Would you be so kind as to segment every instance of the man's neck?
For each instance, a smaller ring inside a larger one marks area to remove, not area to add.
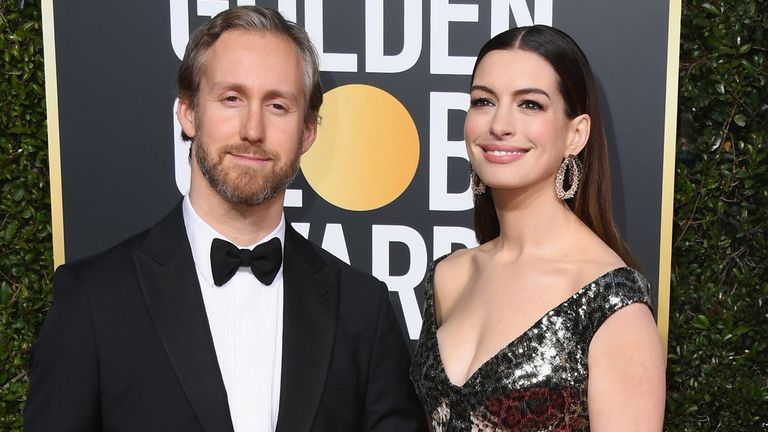
[[[280,223],[283,211],[284,191],[272,198],[260,204],[252,206],[240,204],[233,204],[227,201],[212,189],[191,188],[189,195],[191,205],[200,218],[217,231],[239,246],[244,247],[257,243],[276,228]]]

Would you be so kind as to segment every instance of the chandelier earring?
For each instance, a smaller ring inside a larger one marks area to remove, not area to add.
[[[474,195],[481,195],[486,192],[486,186],[479,177],[473,168],[470,167],[471,187],[472,191]]]
[[[570,153],[563,161],[556,175],[555,184],[556,194],[559,199],[565,200],[573,198],[577,192],[583,168],[582,164],[576,155]],[[566,171],[568,171],[568,179],[569,189],[565,191],[566,181]]]

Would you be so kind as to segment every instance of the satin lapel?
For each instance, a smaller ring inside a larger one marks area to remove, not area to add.
[[[233,431],[225,389],[218,364],[191,251],[184,226],[182,211],[180,205],[151,230],[142,248],[134,253],[135,264],[144,295],[158,332],[174,368],[192,406],[205,431]]]
[[[319,256],[310,243],[289,226],[286,231],[284,270],[284,302],[281,388],[277,432],[309,431],[318,408],[331,358],[338,313],[338,270],[333,266],[329,265]]]

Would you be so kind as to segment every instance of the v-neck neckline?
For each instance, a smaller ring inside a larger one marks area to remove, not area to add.
[[[448,384],[452,388],[460,390],[466,390],[469,384],[476,380],[481,371],[490,366],[489,365],[497,362],[500,357],[523,339],[528,336],[539,326],[546,317],[551,315],[581,295],[596,283],[601,280],[616,272],[624,270],[631,270],[628,266],[618,267],[608,271],[589,282],[579,289],[573,294],[547,311],[520,334],[503,346],[494,354],[478,366],[467,378],[462,385],[456,384],[451,381],[447,374],[444,363],[437,333],[438,326],[436,321],[434,276],[437,264],[448,255],[436,259],[433,265],[427,282],[430,286],[431,292],[430,291],[431,298],[428,305],[431,314],[430,321],[431,337],[434,338],[437,361],[439,365],[439,372],[442,377]]]

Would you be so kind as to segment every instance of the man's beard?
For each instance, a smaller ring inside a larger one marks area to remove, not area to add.
[[[229,203],[255,206],[263,203],[273,198],[288,187],[298,172],[301,150],[301,144],[297,145],[297,152],[287,163],[281,166],[279,156],[275,154],[266,152],[248,144],[238,144],[222,147],[215,156],[208,153],[205,144],[197,136],[191,144],[195,149],[195,158],[202,174],[213,188]],[[260,156],[268,156],[271,160],[273,169],[258,170],[253,168],[242,167],[226,168],[222,166],[222,160],[227,153],[250,154]]]

